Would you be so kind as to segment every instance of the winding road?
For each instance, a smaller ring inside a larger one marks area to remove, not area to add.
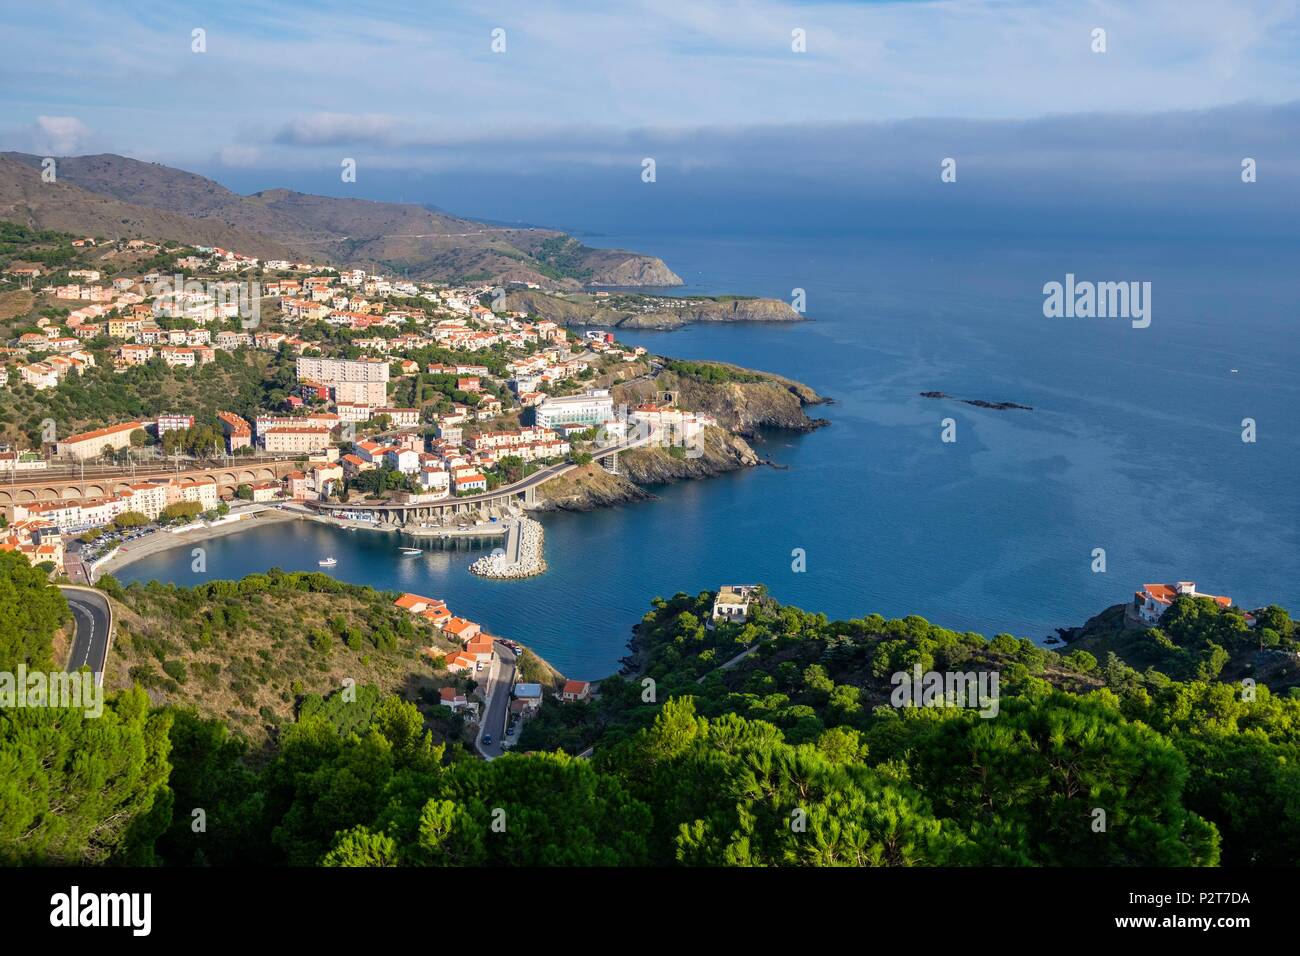
[[[67,670],[75,671],[87,666],[96,676],[96,684],[101,685],[111,643],[112,623],[112,613],[107,598],[100,592],[87,588],[61,586],[59,589],[67,601],[73,614],[75,626],[75,634]]]

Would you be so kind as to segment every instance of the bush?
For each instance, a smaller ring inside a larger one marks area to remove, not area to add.
[[[169,659],[163,663],[162,668],[166,674],[180,684],[186,683],[188,677],[184,662],[174,659]]]

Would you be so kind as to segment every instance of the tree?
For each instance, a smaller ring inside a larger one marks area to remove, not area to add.
[[[160,520],[165,523],[170,522],[187,522],[191,520],[202,512],[202,505],[198,502],[183,501],[166,506],[160,514]]]
[[[144,514],[137,512],[125,512],[115,518],[113,522],[114,527],[118,529],[123,529],[143,526],[150,523],[150,519]]]
[[[30,668],[48,668],[53,665],[51,644],[54,632],[71,617],[67,603],[57,588],[50,585],[46,574],[31,565],[25,556],[17,552],[0,552],[0,671],[15,671],[20,663]]]
[[[116,860],[136,864],[152,862],[154,841],[171,818],[171,794],[167,787],[170,714],[151,714],[148,696],[139,688],[123,692],[96,718],[87,717],[81,708],[33,707],[0,709],[0,861],[10,865],[86,865]]]
[[[241,483],[237,488],[235,493],[237,498],[247,501],[252,501],[254,497],[253,489],[248,483]]]

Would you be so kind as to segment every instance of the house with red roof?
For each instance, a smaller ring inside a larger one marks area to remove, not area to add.
[[[439,608],[446,610],[445,602],[408,592],[401,595],[394,602],[394,606],[414,614],[421,614],[427,610]]]
[[[452,617],[444,626],[443,631],[449,636],[461,642],[466,643],[478,636],[481,630],[480,625],[459,617]]]
[[[458,711],[465,708],[468,703],[468,698],[464,693],[451,686],[440,688],[440,704],[451,709],[453,711]]]
[[[1134,609],[1138,617],[1145,623],[1153,626],[1157,624],[1167,609],[1181,596],[1211,598],[1221,609],[1232,606],[1231,597],[1206,594],[1197,591],[1195,582],[1181,581],[1173,584],[1144,584],[1142,589],[1135,592]]]
[[[584,701],[589,699],[591,690],[590,681],[566,680],[558,695],[559,699],[563,701]]]

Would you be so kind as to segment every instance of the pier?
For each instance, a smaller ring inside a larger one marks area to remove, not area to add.
[[[513,579],[529,577],[545,572],[547,566],[544,557],[544,536],[542,526],[535,520],[522,516],[507,523],[503,547],[471,564],[469,570],[480,576],[498,579]]]

